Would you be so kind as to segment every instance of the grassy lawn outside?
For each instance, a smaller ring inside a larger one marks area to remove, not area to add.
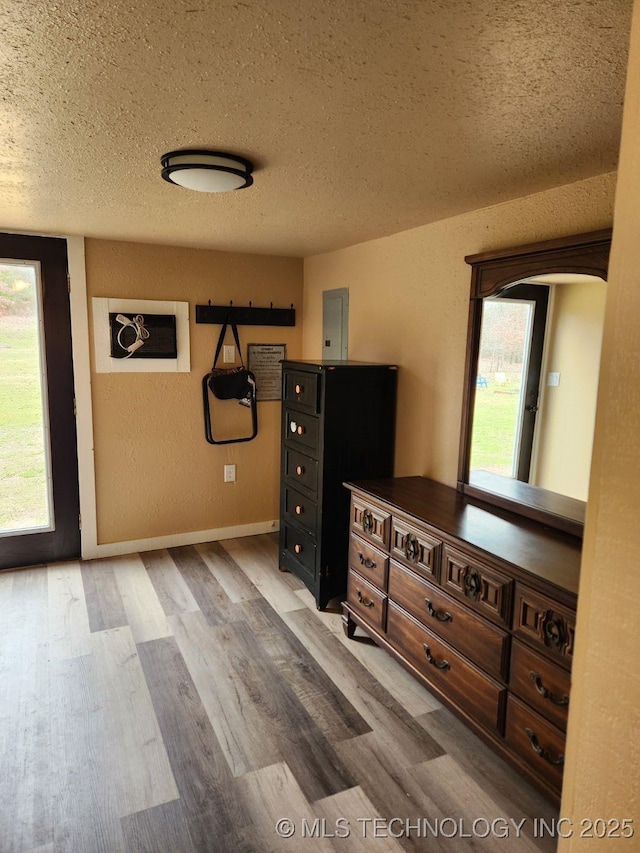
[[[473,421],[472,449],[470,466],[471,470],[480,470],[510,476],[512,472],[513,456],[519,401],[519,388],[512,385],[506,389],[490,382],[486,388],[476,388],[476,394]]]
[[[44,526],[49,524],[40,385],[38,351],[37,346],[38,324],[35,316],[0,316],[0,532]]]

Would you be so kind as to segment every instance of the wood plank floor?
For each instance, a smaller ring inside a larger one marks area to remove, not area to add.
[[[407,674],[393,659],[362,637],[347,641],[337,612],[318,612],[311,596],[295,576],[278,572],[276,542],[270,535],[114,558],[0,573],[0,853],[295,853],[299,850],[330,851],[555,851],[555,839],[535,837],[534,818],[556,818],[555,810]],[[277,835],[276,822],[287,819],[296,833],[290,838]]]

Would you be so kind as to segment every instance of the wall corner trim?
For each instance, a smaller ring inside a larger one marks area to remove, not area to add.
[[[227,539],[238,538],[275,532],[279,530],[279,523],[277,519],[261,522],[197,531],[188,532],[144,539],[92,545],[83,548],[82,559],[87,560],[108,557],[120,556],[140,552],[164,549]]]

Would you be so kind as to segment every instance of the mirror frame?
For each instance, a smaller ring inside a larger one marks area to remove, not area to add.
[[[523,516],[534,519],[575,536],[582,537],[586,503],[499,475],[494,476],[505,481],[505,490],[501,494],[468,482],[471,450],[472,427],[482,315],[483,299],[498,294],[510,285],[534,276],[552,273],[575,273],[592,275],[607,279],[612,229],[596,231],[508,249],[486,252],[465,257],[465,261],[472,267],[471,290],[457,487],[459,492]]]

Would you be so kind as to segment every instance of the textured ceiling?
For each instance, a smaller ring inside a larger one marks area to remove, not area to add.
[[[267,0],[111,0],[4,0],[0,17],[0,228],[303,256],[354,243],[615,169],[617,162],[631,0]],[[234,193],[206,195],[174,187],[160,180],[160,155],[188,146],[225,149],[251,158],[257,165],[254,187]]]

